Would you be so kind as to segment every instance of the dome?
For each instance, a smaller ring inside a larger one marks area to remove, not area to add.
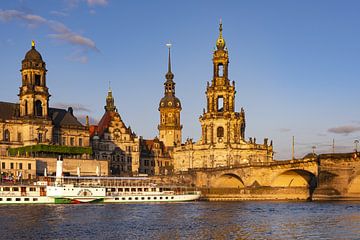
[[[36,47],[32,47],[32,49],[27,52],[25,56],[25,59],[23,60],[34,61],[43,61],[42,58],[41,54],[34,48]]]
[[[24,60],[30,61],[43,62],[43,61],[41,54],[35,49],[35,43],[36,42],[32,41],[32,47],[26,54]]]
[[[177,97],[173,96],[166,96],[162,98],[159,105],[159,108],[181,108],[181,103],[179,99]]]

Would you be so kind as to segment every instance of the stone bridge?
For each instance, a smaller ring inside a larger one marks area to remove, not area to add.
[[[224,199],[228,198],[241,199],[304,199],[327,200],[343,199],[360,200],[360,153],[339,153],[337,154],[323,154],[305,159],[282,161],[276,161],[268,163],[254,163],[233,167],[209,169],[195,169],[190,172],[192,183],[198,187],[205,189],[205,196],[209,199]]]
[[[318,172],[318,159],[308,159],[306,160],[275,161],[270,163],[256,163],[246,164],[235,167],[228,168],[204,169],[197,169],[192,173],[195,174],[195,185],[199,187],[218,188],[241,188],[265,186],[272,187],[316,187]]]
[[[333,154],[322,154],[305,159],[282,161],[276,161],[269,163],[256,163],[246,164],[235,167],[230,167],[207,169],[194,169],[185,173],[169,176],[158,176],[162,182],[166,182],[169,184],[192,184],[202,190],[204,199],[209,200],[243,200],[266,199],[272,200],[277,199],[302,199],[325,200],[360,200],[360,153],[337,153]]]

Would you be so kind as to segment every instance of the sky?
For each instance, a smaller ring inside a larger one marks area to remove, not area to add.
[[[0,5],[0,56],[1,74],[0,101],[18,102],[21,63],[33,40],[47,65],[47,83],[51,95],[50,106],[66,108],[71,105],[80,120],[89,115],[92,124],[97,124],[104,113],[105,98],[110,84],[119,113],[123,120],[139,137],[154,138],[158,133],[157,127],[159,120],[158,104],[164,93],[163,85],[167,68],[167,52],[166,43],[171,42],[172,70],[176,84],[176,95],[182,102],[181,120],[183,127],[183,141],[187,138],[199,140],[201,133],[199,117],[206,105],[205,90],[207,81],[212,81],[212,55],[218,35],[219,18],[223,23],[223,34],[229,53],[229,79],[236,82],[236,112],[244,107],[246,115],[246,138],[255,137],[260,144],[266,137],[274,142],[275,159],[291,159],[292,136],[295,138],[295,157],[300,158],[309,152],[328,153],[333,151],[333,140],[336,152],[349,152],[355,149],[354,141],[360,138],[359,90],[360,86],[360,1],[308,0],[298,1],[276,0],[232,1],[192,0],[176,1],[163,1],[67,0],[1,0]]]

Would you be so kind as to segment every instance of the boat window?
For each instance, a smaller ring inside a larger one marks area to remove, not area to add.
[[[29,201],[29,198],[26,198],[23,200],[28,201]]]
[[[135,200],[138,200],[138,197],[135,197]]]
[[[130,198],[129,196],[128,200],[132,200],[131,196]]]
[[[126,200],[124,196],[122,199],[122,200]]]
[[[29,191],[36,191],[36,188],[35,187],[31,187],[30,186]]]
[[[4,186],[3,191],[10,191],[10,187],[5,187]]]
[[[138,188],[138,192],[142,192],[142,188]]]
[[[144,200],[146,198],[142,197],[141,196],[141,200]]]
[[[19,188],[17,187],[13,187],[13,191],[19,191]]]
[[[162,192],[164,190],[161,188],[159,188],[159,191]]]
[[[38,198],[33,198],[33,201],[38,201]]]
[[[158,197],[154,197],[154,200],[158,199],[156,198]]]
[[[20,201],[21,199],[20,198],[16,198],[16,201]]]
[[[171,197],[171,199],[174,199],[174,197]]]
[[[144,191],[147,192],[148,192],[149,189],[148,188],[144,188]]]
[[[156,192],[156,188],[151,188],[151,191]]]
[[[168,199],[168,197],[165,197],[165,199]]]
[[[123,192],[123,188],[118,188],[118,192]]]
[[[12,199],[11,198],[7,198],[6,201],[11,201]]]
[[[131,188],[131,192],[136,192],[136,188]]]
[[[125,188],[125,192],[129,192],[129,188]]]
[[[115,188],[111,188],[111,192],[115,192],[117,190]]]
[[[119,198],[115,198],[115,200],[119,200]]]
[[[0,198],[0,201],[2,201],[2,198]]]
[[[160,197],[160,200],[162,200],[162,197]]]

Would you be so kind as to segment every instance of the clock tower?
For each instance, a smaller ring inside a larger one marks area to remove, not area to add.
[[[159,139],[163,142],[166,147],[173,147],[181,144],[182,138],[182,126],[180,123],[180,113],[182,109],[180,100],[175,96],[175,82],[173,81],[174,75],[171,71],[171,64],[170,49],[171,45],[167,43],[168,49],[168,71],[165,76],[166,80],[164,84],[164,96],[161,100],[159,105],[160,119],[160,124],[158,125],[159,135]]]

